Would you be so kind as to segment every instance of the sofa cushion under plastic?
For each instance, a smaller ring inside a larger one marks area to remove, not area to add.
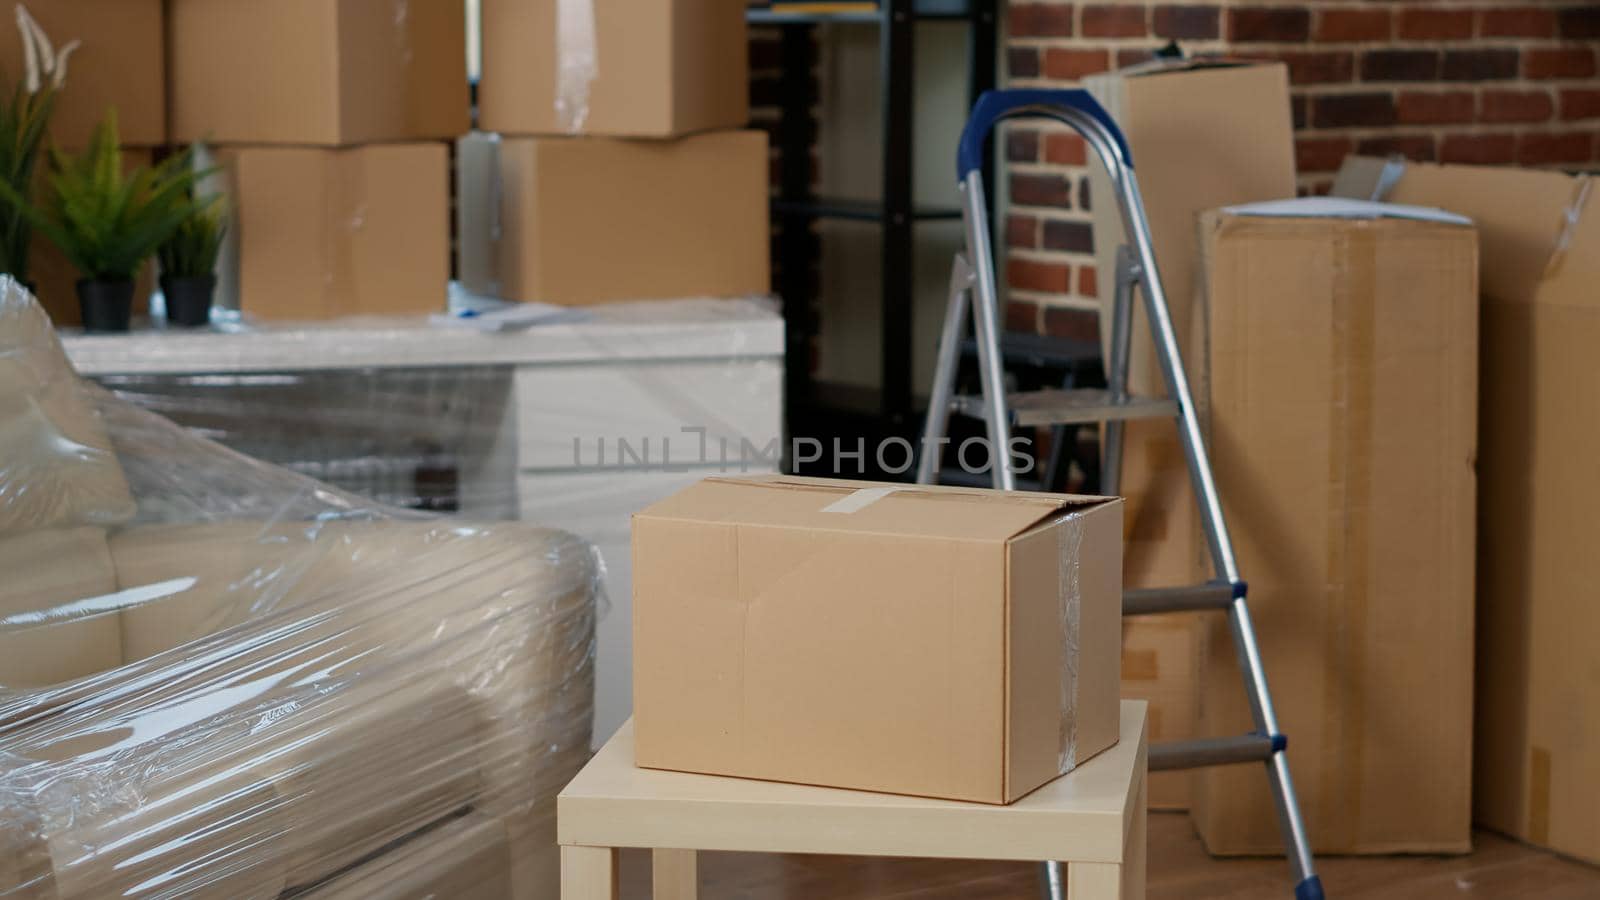
[[[41,530],[0,537],[0,692],[47,686],[115,668],[122,663],[120,616],[95,602],[107,602],[117,589],[116,576],[104,529],[92,527]]]
[[[135,508],[128,484],[92,399],[93,388],[80,381],[69,364],[42,308],[7,276],[0,276],[0,535],[71,525],[110,525],[128,520]]]

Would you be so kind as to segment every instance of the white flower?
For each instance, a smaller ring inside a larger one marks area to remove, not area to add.
[[[67,62],[71,55],[82,43],[76,39],[63,47],[58,56],[47,35],[23,4],[18,3],[15,11],[18,28],[22,35],[26,65],[26,85],[29,93],[38,93],[42,87],[44,78],[48,77],[53,88],[58,89],[64,85],[67,71]]]

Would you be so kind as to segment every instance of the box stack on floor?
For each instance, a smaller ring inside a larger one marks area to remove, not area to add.
[[[126,166],[148,165],[167,137],[167,82],[162,49],[165,43],[162,0],[55,0],[29,3],[27,8],[59,53],[76,40],[78,46],[68,53],[69,86],[60,93],[51,122],[50,137],[56,147],[71,154],[87,149],[94,129],[109,109],[117,113]],[[41,235],[34,234],[29,275],[39,299],[57,325],[77,325],[82,320],[74,284],[81,277],[58,248]],[[0,57],[0,70],[7,85],[19,84],[23,76],[23,56],[9,42]],[[147,269],[134,297],[141,307],[152,286]],[[3,21],[9,27],[12,10],[7,6]],[[9,29],[3,40],[12,41]],[[37,166],[40,177],[46,165]]]
[[[303,0],[243,4],[208,0],[174,0],[167,5],[172,142],[205,142],[216,148],[216,161],[225,167],[234,238],[221,266],[221,302],[257,319],[318,319],[365,313],[430,313],[444,310],[450,272],[449,145],[470,126],[464,5],[458,0],[424,3]]]
[[[748,123],[748,52],[743,5],[719,0],[681,0],[644,4],[613,0],[482,0],[483,51],[479,124],[483,130],[460,141],[458,179],[461,283],[472,292],[506,299],[578,305],[610,301],[766,294],[769,290],[767,142],[763,132],[742,130]]]

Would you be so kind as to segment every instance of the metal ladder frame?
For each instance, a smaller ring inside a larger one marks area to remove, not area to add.
[[[1252,734],[1151,746],[1151,769],[1195,768],[1245,762],[1265,762],[1298,900],[1320,900],[1324,896],[1287,765],[1286,742],[1279,728],[1232,543],[1172,323],[1128,146],[1119,129],[1098,102],[1084,90],[1015,89],[985,92],[979,99],[961,137],[958,164],[967,254],[956,257],[918,469],[918,483],[936,482],[952,409],[978,414],[986,423],[993,483],[997,489],[1015,490],[1016,476],[1011,456],[1013,413],[1009,407],[999,346],[999,310],[982,165],[984,146],[990,131],[1003,120],[1022,116],[1050,118],[1077,131],[1108,172],[1127,232],[1127,244],[1119,254],[1108,378],[1109,411],[1119,415],[1106,415],[1104,480],[1112,494],[1120,487],[1121,455],[1126,410],[1137,400],[1126,393],[1131,340],[1133,286],[1140,287],[1195,494],[1198,499],[1216,580],[1200,586],[1129,591],[1124,596],[1124,615],[1201,610],[1226,610],[1256,729]],[[979,404],[967,404],[954,393],[959,349],[970,309],[976,334],[982,392]],[[1059,863],[1046,862],[1042,882],[1046,897],[1061,900],[1064,894]]]

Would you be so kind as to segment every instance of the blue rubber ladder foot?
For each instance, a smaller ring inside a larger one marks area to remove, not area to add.
[[[1295,900],[1324,900],[1324,892],[1319,876],[1312,875],[1299,883],[1295,889]]]

